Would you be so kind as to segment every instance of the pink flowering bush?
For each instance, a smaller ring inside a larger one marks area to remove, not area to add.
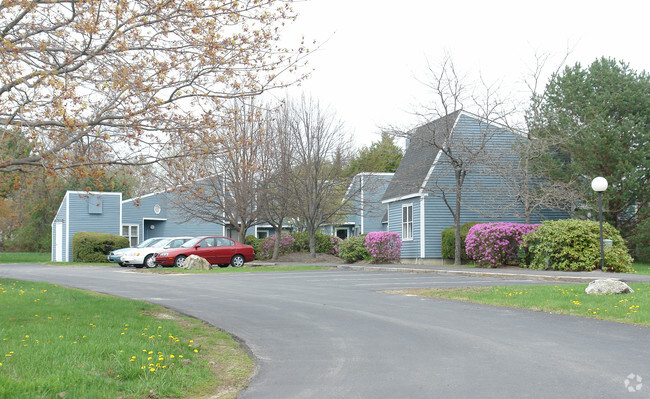
[[[539,225],[535,224],[501,223],[483,223],[472,226],[468,233],[465,241],[466,245],[466,250],[468,257],[484,267],[494,267],[504,265],[516,265],[518,261],[518,257],[523,237],[528,233],[536,230]]]
[[[366,247],[368,252],[371,257],[371,262],[376,263],[387,263],[399,260],[401,256],[401,249],[402,243],[399,234],[395,232],[388,232],[382,231],[380,232],[372,232],[367,234],[365,240]]]
[[[265,238],[262,243],[259,255],[260,259],[268,259],[272,257],[275,243],[278,235],[274,234]],[[292,252],[292,248],[294,244],[294,237],[286,233],[282,233],[280,237],[280,244],[279,251],[278,255],[284,255]]]
[[[339,256],[339,251],[340,251],[339,247],[341,243],[343,240],[340,238],[336,236],[329,236],[332,247],[330,254],[337,256]]]

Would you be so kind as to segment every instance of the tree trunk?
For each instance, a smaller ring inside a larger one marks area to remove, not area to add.
[[[455,244],[454,261],[454,265],[462,265],[461,252],[461,233],[460,229],[461,227],[460,222],[460,218],[459,214],[460,210],[457,205],[456,211],[456,215],[454,215],[455,233]]]
[[[276,237],[272,256],[272,260],[277,260],[277,259],[279,255],[280,244],[282,236],[282,221],[281,219],[279,225],[273,225],[273,227],[276,233],[275,232]]]
[[[247,230],[248,229],[243,227],[238,230],[238,241],[243,244],[245,243],[245,235]]]
[[[309,232],[309,237],[310,255],[312,258],[316,258],[316,244],[315,233],[315,229],[310,229]]]
[[[461,225],[461,189],[464,176],[458,171],[456,172],[457,186],[455,202],[454,222],[455,228],[455,244],[454,265],[462,265],[461,250],[461,231],[460,233]]]

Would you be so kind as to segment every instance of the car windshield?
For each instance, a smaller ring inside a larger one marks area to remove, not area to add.
[[[190,248],[192,247],[202,240],[202,237],[199,237],[191,239],[182,245],[180,246],[183,248]]]
[[[150,246],[155,243],[162,240],[162,238],[151,238],[141,242],[141,243],[135,246],[135,248],[141,248]]]
[[[163,247],[167,245],[168,245],[171,240],[172,239],[162,239],[149,245],[149,247]]]

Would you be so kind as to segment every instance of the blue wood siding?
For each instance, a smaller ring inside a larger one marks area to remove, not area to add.
[[[421,238],[420,213],[421,208],[420,203],[420,198],[416,197],[390,203],[389,208],[389,216],[388,231],[397,232],[402,240],[401,257],[404,258],[420,258],[420,242]],[[413,240],[404,240],[402,234],[402,210],[403,206],[409,204],[413,205]]]
[[[56,239],[55,224],[59,222],[63,223],[63,261],[68,262],[73,261],[72,250],[72,240],[75,234],[82,231],[106,233],[119,235],[121,226],[120,222],[121,216],[121,193],[71,192],[67,192],[53,222],[53,243]],[[89,206],[96,206],[97,202],[101,202],[101,213],[91,213],[90,210],[97,212],[97,208],[93,209]],[[55,249],[53,244],[52,253],[53,258]]]
[[[170,193],[161,192],[133,199],[123,201],[123,224],[135,224],[139,226],[140,241],[153,237],[193,236],[208,235],[223,235],[224,231],[223,226],[219,223],[210,223],[194,219],[185,221],[186,217],[173,207],[173,202],[170,197]],[[159,213],[154,212],[156,209],[160,209]],[[250,234],[253,234],[253,230],[249,229]]]
[[[363,189],[364,197],[363,222],[363,229],[362,233],[366,233],[385,230],[385,226],[381,223],[386,211],[386,206],[380,202],[390,182],[392,175],[381,175],[372,175],[364,176],[364,185]]]
[[[370,232],[381,231],[386,230],[386,225],[381,223],[387,209],[385,205],[380,202],[390,182],[393,175],[392,173],[362,173],[355,176],[349,188],[349,194],[352,198],[352,208],[349,215],[345,220],[346,224],[354,226],[350,230],[352,235],[356,230],[360,234],[366,234]]]
[[[461,224],[469,222],[500,222],[525,223],[523,207],[515,198],[500,191],[502,185],[501,178],[495,175],[487,165],[478,164],[468,173],[461,190]],[[455,208],[455,177],[449,159],[443,155],[436,166],[426,187],[427,191],[425,223],[427,241],[425,254],[427,258],[441,258],[441,234],[443,229],[454,226],[453,216],[442,197],[443,190],[450,207]],[[487,147],[490,154],[485,162],[492,162],[493,157],[501,157],[499,161],[501,165],[516,161],[511,150],[516,138],[514,134],[503,129],[494,128],[494,134],[490,133],[490,140]],[[479,143],[485,131],[486,126],[475,119],[463,114],[459,119],[453,133],[452,141],[463,141],[463,145]],[[546,210],[542,214],[531,217],[531,223],[538,223],[543,220],[563,218],[569,216],[564,212]]]

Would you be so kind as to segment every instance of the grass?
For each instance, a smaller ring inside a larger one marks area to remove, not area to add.
[[[0,264],[27,263],[36,263],[49,262],[51,259],[51,253],[38,253],[16,252],[0,252]]]
[[[635,273],[645,275],[650,275],[650,264],[648,264],[636,263],[632,265],[632,267],[635,271]]]
[[[227,334],[201,322],[143,302],[127,300],[49,284],[0,278],[0,397],[52,398],[57,397],[84,398],[156,398],[160,397],[191,398],[203,396],[233,398],[244,388],[254,371],[254,363],[240,345]]]
[[[601,319],[606,320],[650,326],[650,283],[629,284],[635,292],[630,294],[612,295],[588,295],[584,292],[588,284],[566,285],[471,287],[444,289],[427,289],[391,291],[395,293],[408,294],[465,301],[492,305],[530,309],[540,311]]]

